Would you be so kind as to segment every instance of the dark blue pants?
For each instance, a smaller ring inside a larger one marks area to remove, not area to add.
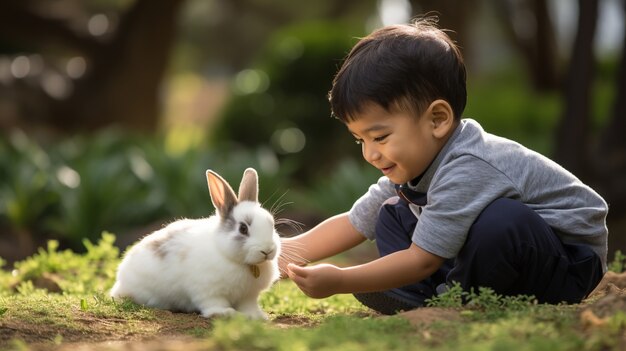
[[[436,288],[443,283],[451,284],[456,281],[468,292],[472,287],[476,292],[479,287],[488,287],[503,295],[534,295],[540,303],[577,303],[587,296],[599,282],[603,274],[600,258],[587,246],[563,244],[550,226],[528,206],[516,200],[501,198],[488,205],[471,226],[465,243],[456,258],[447,260],[441,268],[430,277],[420,282],[385,292],[416,307],[423,306],[425,300],[436,294]],[[417,219],[403,200],[393,204],[387,204],[382,207],[376,229],[376,243],[381,256],[408,248]]]

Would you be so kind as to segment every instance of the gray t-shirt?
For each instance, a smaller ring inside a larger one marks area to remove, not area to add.
[[[555,229],[563,242],[589,245],[600,257],[606,271],[608,230],[606,226],[607,204],[597,193],[561,166],[544,156],[510,140],[486,133],[476,120],[463,119],[444,147],[416,185],[408,185],[414,190],[428,194],[426,204],[420,208],[412,204],[412,210],[419,218],[411,240],[420,248],[444,258],[454,258],[461,249],[470,227],[485,207],[498,198],[509,198],[518,200],[530,207]],[[380,208],[384,201],[396,195],[394,184],[386,177],[381,177],[376,184],[371,185],[367,193],[355,202],[349,213],[349,219],[356,229],[369,239],[374,240],[375,236],[374,230]]]

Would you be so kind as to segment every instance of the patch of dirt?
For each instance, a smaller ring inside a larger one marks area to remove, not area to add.
[[[271,322],[274,326],[281,328],[304,327],[313,327],[318,323],[311,319],[304,316],[300,316],[282,315],[283,316],[278,316],[274,318]]]
[[[155,320],[130,320],[111,318],[100,318],[82,311],[76,311],[74,318],[74,328],[52,324],[30,323],[25,321],[5,318],[0,320],[0,350],[9,349],[13,340],[19,340],[29,345],[30,350],[57,350],[62,351],[99,350],[204,350],[213,348],[207,341],[195,338],[191,335],[212,329],[212,320],[204,318],[198,314],[178,313],[162,310],[155,312],[156,316]],[[269,323],[279,328],[314,327],[318,322],[304,316],[282,315],[273,318]]]
[[[146,351],[152,351],[156,350],[163,351],[178,351],[182,350],[189,351],[195,351],[217,349],[208,341],[203,341],[189,337],[180,337],[170,338],[161,337],[157,338],[131,341],[111,341],[90,343],[84,342],[64,344],[52,350],[57,351]],[[41,347],[35,347],[30,350],[34,351],[45,351],[50,350],[50,346],[43,346]]]
[[[598,285],[592,292],[589,296],[588,300],[597,298],[602,297],[610,293],[619,294],[621,291],[626,289],[626,272],[618,273],[608,271]]]
[[[183,337],[196,329],[211,329],[211,321],[196,314],[173,313],[168,311],[157,311],[155,320],[130,320],[111,318],[100,318],[81,311],[77,311],[70,328],[66,325],[34,323],[25,321],[7,318],[0,319],[0,350],[4,350],[14,340],[21,340],[35,350],[48,350],[57,343],[61,342],[65,345],[78,343],[82,344],[103,343],[111,344],[111,340],[121,343],[140,340],[153,339],[155,335],[169,339]]]
[[[36,325],[20,322],[22,321],[15,321],[17,322],[0,323],[0,349],[9,343],[10,340],[19,339],[27,343],[39,342],[43,340],[53,340],[59,332],[58,329],[51,326],[43,325]]]
[[[594,291],[592,292],[587,300],[582,303],[587,306],[582,308],[580,314],[580,319],[583,327],[588,328],[604,326],[613,315],[618,311],[626,312],[626,272],[620,273],[616,273],[609,271],[605,275]]]
[[[425,308],[420,308],[398,314],[399,316],[408,320],[412,325],[418,329],[432,325],[434,323],[441,321],[458,321],[461,317],[458,310],[448,308],[429,307]]]

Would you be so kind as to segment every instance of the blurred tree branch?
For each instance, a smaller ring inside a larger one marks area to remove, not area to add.
[[[158,125],[159,111],[159,87],[168,63],[175,36],[176,15],[184,0],[152,1],[148,0],[137,0],[133,5],[121,18],[119,26],[112,39],[97,56],[91,57],[93,64],[93,71],[86,78],[77,82],[75,94],[69,99],[58,103],[53,123],[63,128],[84,129],[97,129],[114,123],[138,130],[154,131]]]
[[[68,21],[42,14],[41,3],[4,1],[0,3],[0,12],[4,15],[0,25],[0,37],[4,42],[12,44],[21,51],[40,53],[44,58],[48,55],[65,57],[83,56],[87,64],[86,74],[80,79],[69,81],[73,88],[67,98],[54,97],[32,91],[28,96],[32,104],[39,104],[48,107],[41,116],[23,116],[23,126],[32,123],[28,118],[58,130],[68,131],[93,130],[112,125],[119,125],[137,130],[152,131],[157,128],[159,117],[159,87],[168,62],[175,35],[177,13],[184,0],[151,1],[147,0],[136,0],[125,12],[120,14],[120,22],[114,33],[105,40],[89,34],[87,30],[75,30]]]
[[[36,48],[40,50],[45,50],[54,46],[61,46],[67,49],[72,49],[91,56],[94,55],[102,49],[102,43],[87,35],[86,31],[81,33],[71,29],[65,21],[55,18],[45,17],[33,9],[33,4],[29,1],[4,1],[0,3],[0,12],[4,16],[0,24],[0,37],[3,41],[12,43],[17,46],[27,45],[29,49]]]
[[[548,9],[547,0],[524,0],[520,1],[500,0],[492,0],[493,4],[499,19],[509,39],[518,50],[528,67],[533,88],[540,91],[557,89],[560,80],[557,68],[558,59],[554,27]]]
[[[439,24],[440,28],[453,31],[452,33],[448,33],[463,49],[465,57],[469,57],[472,55],[468,52],[471,48],[469,41],[469,30],[471,9],[475,8],[479,3],[475,0],[458,1],[452,0],[410,0],[414,16],[429,14],[435,14],[439,16]]]
[[[284,1],[284,7],[279,2],[267,0],[216,0],[223,13],[222,17],[206,35],[205,45],[213,50],[213,56],[222,59],[232,71],[238,71],[247,67],[256,59],[258,54],[267,44],[267,40],[275,30],[298,22],[315,21],[342,21],[352,17],[361,20],[375,11],[376,0],[355,0],[310,2],[305,5]]]
[[[626,138],[624,138],[624,131],[626,131],[626,26],[623,40],[621,58],[618,64],[618,71],[615,77],[615,82],[616,94],[614,98],[612,113],[609,117],[599,141],[598,157],[593,158],[594,162],[593,166],[600,178],[599,185],[606,189],[613,210],[626,212],[626,162]],[[622,8],[626,19],[626,0],[622,0]]]
[[[610,204],[612,213],[621,214],[626,212],[626,150],[626,141],[623,134],[626,129],[626,36],[622,47],[622,54],[615,79],[616,95],[614,99],[613,108],[602,131],[595,133],[592,123],[592,96],[591,91],[596,74],[596,61],[593,48],[599,11],[599,0],[579,0],[579,12],[578,29],[563,89],[564,110],[556,130],[555,160],[598,190]]]
[[[564,99],[564,110],[557,127],[556,144],[554,156],[558,162],[575,174],[583,178],[589,178],[588,169],[590,137],[591,87],[595,74],[595,59],[593,49],[599,6],[599,0],[579,0],[579,11],[578,28],[564,85],[563,95]]]

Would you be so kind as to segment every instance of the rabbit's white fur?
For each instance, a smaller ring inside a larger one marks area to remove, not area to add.
[[[118,268],[116,282],[110,293],[114,298],[127,297],[138,303],[152,307],[185,312],[199,311],[204,317],[233,314],[239,312],[256,319],[268,318],[257,303],[260,292],[270,287],[279,277],[277,260],[280,249],[280,239],[274,228],[274,217],[256,201],[256,192],[251,201],[241,201],[243,182],[240,188],[239,199],[229,206],[228,199],[220,203],[220,195],[214,193],[233,191],[221,177],[217,176],[217,181],[223,181],[225,186],[216,190],[209,181],[211,196],[218,213],[212,217],[201,219],[185,219],[174,222],[144,238],[127,252]],[[260,274],[256,278],[252,267],[257,266]],[[247,228],[247,235],[241,232],[242,225]],[[254,172],[254,183],[258,187],[256,172]]]

